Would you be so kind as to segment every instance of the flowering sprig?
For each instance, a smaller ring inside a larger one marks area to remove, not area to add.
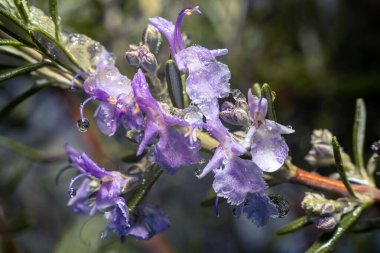
[[[83,35],[64,33],[60,27],[55,1],[51,1],[51,18],[36,8],[28,6],[24,1],[0,1],[1,36],[5,36],[0,45],[15,47],[30,64],[0,75],[0,81],[25,73],[32,72],[44,79],[41,86],[37,86],[26,94],[33,94],[52,81],[65,88],[81,87],[89,97],[80,106],[79,130],[86,131],[90,124],[83,112],[84,105],[95,99],[100,102],[95,114],[99,130],[109,136],[114,135],[119,127],[123,126],[131,140],[140,144],[136,153],[145,168],[136,174],[105,170],[97,165],[84,153],[80,153],[71,147],[65,146],[70,163],[79,173],[69,185],[69,204],[77,214],[92,215],[102,212],[107,222],[103,235],[114,232],[123,240],[127,235],[137,239],[148,239],[169,227],[168,218],[156,207],[141,203],[162,171],[154,169],[153,162],[173,175],[184,165],[195,164],[199,166],[195,173],[200,179],[211,172],[214,176],[213,187],[216,194],[216,208],[220,198],[224,198],[233,206],[235,216],[243,215],[260,227],[269,218],[282,217],[284,208],[278,198],[268,197],[265,192],[272,183],[291,182],[345,195],[342,199],[330,200],[319,194],[308,193],[301,204],[307,215],[281,231],[292,232],[308,224],[315,223],[318,228],[324,231],[332,231],[332,237],[324,236],[311,246],[310,252],[330,249],[336,241],[373,202],[380,202],[380,194],[372,177],[378,164],[378,145],[374,144],[374,153],[366,166],[364,166],[363,153],[365,122],[365,109],[363,100],[358,100],[354,128],[354,164],[339,145],[338,140],[326,131],[315,132],[312,142],[313,147],[306,159],[313,165],[336,165],[338,173],[325,177],[299,169],[288,160],[289,149],[282,135],[293,133],[294,129],[276,123],[273,105],[274,96],[267,84],[253,87],[254,94],[249,90],[248,99],[230,88],[230,72],[228,66],[215,59],[228,53],[227,49],[210,50],[200,45],[187,46],[182,35],[181,26],[185,16],[200,12],[198,7],[187,7],[180,12],[175,24],[161,17],[152,18],[140,44],[130,46],[126,54],[128,64],[139,68],[132,81],[118,70],[111,55],[98,43]],[[166,82],[157,75],[159,64],[156,57],[161,44],[161,33],[165,36],[170,46],[172,59],[167,62]],[[34,160],[43,157],[29,148],[1,137],[0,141],[13,149],[26,153]],[[211,158],[202,170],[199,157],[202,147],[213,154]],[[13,108],[12,104],[0,112],[1,118]],[[228,123],[240,129],[232,133]],[[166,89],[168,85],[172,93],[170,102]],[[187,95],[191,103],[184,102]],[[219,99],[225,100],[221,106]],[[74,186],[81,180],[79,187]]]

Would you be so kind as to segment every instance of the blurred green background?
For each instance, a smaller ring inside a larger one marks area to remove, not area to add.
[[[102,43],[110,51],[116,54],[118,67],[131,78],[136,70],[126,65],[122,56],[129,44],[138,43],[149,17],[160,16],[173,20],[181,9],[189,5],[199,5],[203,15],[193,15],[184,19],[183,31],[191,38],[192,43],[211,48],[228,48],[229,54],[219,59],[228,65],[232,73],[231,86],[241,89],[245,94],[254,82],[269,83],[276,92],[276,108],[279,122],[285,125],[291,125],[297,132],[287,138],[294,163],[306,169],[310,169],[303,159],[310,147],[310,135],[315,128],[328,128],[337,136],[347,152],[352,153],[352,127],[356,97],[362,97],[366,101],[368,116],[365,148],[367,159],[370,154],[369,145],[380,137],[379,97],[380,85],[380,2],[375,0],[354,1],[332,0],[303,1],[299,0],[211,0],[194,1],[172,0],[59,0],[59,11],[65,30],[85,34]],[[199,204],[211,186],[212,178],[197,180],[193,175],[193,169],[184,169],[174,176],[165,175],[152,190],[149,200],[162,206],[172,222],[172,228],[148,243],[129,240],[121,245],[115,237],[102,242],[98,237],[104,225],[100,217],[91,218],[75,216],[66,205],[68,199],[66,189],[73,172],[69,172],[62,177],[59,186],[55,185],[55,175],[68,163],[44,163],[33,161],[6,149],[0,148],[0,216],[3,223],[3,245],[15,245],[22,252],[157,252],[303,252],[320,233],[312,227],[304,229],[293,235],[278,237],[275,233],[276,228],[303,214],[299,206],[304,188],[292,185],[284,185],[273,188],[273,192],[281,192],[290,202],[291,211],[286,218],[279,220],[270,220],[264,228],[258,228],[244,219],[234,219],[228,206],[221,205],[221,218],[216,219],[212,208],[200,208]],[[63,92],[56,89],[49,89],[43,91],[17,108],[6,121],[0,122],[0,133],[49,153],[61,153],[66,142],[79,147],[88,152],[101,164],[111,169],[126,166],[118,162],[126,149],[126,141],[121,132],[114,138],[96,135],[101,141],[88,142],[76,131],[75,120],[70,114],[71,109],[79,110],[79,104],[84,95],[80,92]],[[349,233],[335,248],[335,252],[375,252],[380,246],[379,233],[357,235]],[[21,77],[0,85],[0,106],[4,106],[31,83],[30,77]],[[163,62],[170,55],[165,39],[159,59]],[[29,1],[47,12],[48,1]],[[91,105],[89,113],[93,112],[96,105]]]

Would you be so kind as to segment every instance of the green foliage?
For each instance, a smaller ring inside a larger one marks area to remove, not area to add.
[[[329,233],[324,233],[318,240],[314,242],[306,252],[307,253],[325,253],[330,251],[338,240],[353,224],[360,216],[363,211],[367,208],[368,208],[369,204],[363,204],[354,209],[351,213],[346,214],[338,225],[333,232]]]
[[[295,232],[302,228],[312,224],[314,223],[306,216],[303,216],[293,221],[277,230],[277,235],[284,235],[286,234]]]
[[[338,141],[336,137],[334,136],[332,140],[332,143],[335,161],[336,167],[337,170],[343,183],[350,194],[352,196],[356,198],[356,196],[353,190],[345,172],[341,155],[339,142]]]

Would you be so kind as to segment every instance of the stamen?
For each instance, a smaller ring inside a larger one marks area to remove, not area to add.
[[[75,89],[75,83],[76,79],[77,79],[81,76],[87,74],[89,74],[89,72],[81,72],[75,75],[74,76],[71,81],[71,85],[70,88],[71,90]]]
[[[76,181],[77,180],[82,177],[90,175],[87,173],[83,173],[81,174],[80,174],[73,178],[70,183],[68,187],[68,192],[70,196],[70,192],[72,192],[73,187],[72,187],[73,185]]]
[[[82,120],[86,119],[85,118],[83,115],[83,110],[85,105],[92,100],[94,100],[98,98],[95,96],[93,96],[88,98],[83,102],[81,103],[80,108],[80,115]]]
[[[65,167],[60,170],[57,175],[55,179],[56,186],[57,185],[59,184],[59,180],[62,174],[69,169],[75,169],[70,165],[69,165]]]
[[[174,33],[173,52],[175,54],[184,49],[185,47],[185,43],[182,36],[181,26],[183,18],[186,15],[190,15],[195,12],[199,13],[197,14],[201,14],[201,13],[198,6],[194,7],[188,7],[182,10],[179,14],[176,21]]]

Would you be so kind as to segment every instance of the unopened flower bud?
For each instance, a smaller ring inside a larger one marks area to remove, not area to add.
[[[146,45],[153,54],[157,54],[162,41],[161,34],[158,29],[153,26],[153,25],[148,24],[147,28],[144,30],[142,38],[142,42]]]
[[[150,49],[145,46],[141,46],[138,54],[140,62],[140,66],[149,72],[154,72],[157,70],[157,66],[158,66],[156,58],[154,54],[149,51],[149,50]]]
[[[335,217],[331,216],[327,216],[329,217],[322,217],[318,219],[316,223],[316,227],[321,230],[328,232],[331,232],[335,228],[338,223],[338,221]]]
[[[140,63],[139,57],[139,53],[138,46],[134,45],[130,45],[128,50],[125,54],[125,58],[128,64],[133,66],[137,66],[138,67]]]
[[[244,108],[240,107],[239,108],[237,103],[235,103],[235,105],[230,102],[227,101],[222,104],[221,108],[220,117],[229,124],[241,126],[245,126],[249,125],[249,116],[248,111]]]
[[[380,155],[380,140],[376,141],[371,145],[371,147],[372,151],[377,154]]]

